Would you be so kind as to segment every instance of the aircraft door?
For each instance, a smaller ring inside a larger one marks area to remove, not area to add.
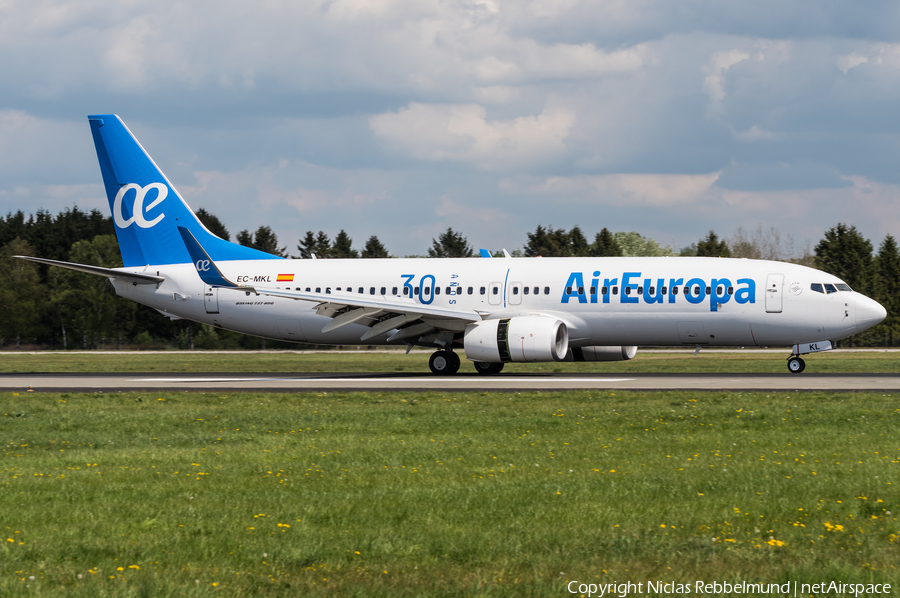
[[[784,274],[768,274],[766,283],[765,300],[767,313],[782,313]]]
[[[508,303],[511,305],[520,305],[522,302],[522,283],[518,282],[514,282],[509,285],[507,297]]]
[[[211,314],[219,314],[218,301],[218,287],[213,287],[205,284],[204,299],[206,313]]]
[[[503,288],[503,284],[500,282],[492,282],[489,287],[488,292],[488,301],[490,305],[498,305],[502,302]]]

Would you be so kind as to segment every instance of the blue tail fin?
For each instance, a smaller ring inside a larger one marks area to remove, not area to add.
[[[218,261],[281,258],[247,247],[231,243],[213,235],[200,221],[117,115],[91,115],[89,120],[119,244],[125,267],[187,263],[192,261],[177,227],[185,227],[206,250],[211,258]]]

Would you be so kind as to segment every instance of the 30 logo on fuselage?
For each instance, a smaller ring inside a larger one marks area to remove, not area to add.
[[[113,208],[113,215],[116,226],[123,229],[128,227],[133,223],[142,228],[150,228],[159,223],[165,217],[164,213],[151,220],[146,220],[145,213],[151,210],[163,201],[168,196],[168,187],[162,183],[152,183],[144,187],[131,183],[120,188],[115,198]],[[123,212],[123,203],[126,195],[131,190],[135,191],[134,200],[131,212],[133,216],[126,218]],[[157,197],[148,205],[144,206],[145,199],[149,191],[156,189]]]

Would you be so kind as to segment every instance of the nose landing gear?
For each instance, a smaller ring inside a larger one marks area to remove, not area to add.
[[[787,364],[788,370],[792,373],[796,373],[798,374],[803,372],[805,368],[805,362],[800,356],[792,355],[788,360]]]
[[[429,366],[432,372],[437,375],[451,375],[457,373],[460,367],[460,357],[451,351],[442,351],[444,350],[433,353],[429,360]]]

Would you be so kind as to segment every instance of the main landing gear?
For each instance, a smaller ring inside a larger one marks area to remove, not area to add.
[[[440,350],[432,354],[429,360],[429,366],[433,374],[440,375],[452,375],[457,373],[460,367],[460,359],[458,355],[451,351]],[[496,375],[503,369],[504,363],[495,363],[479,362],[475,361],[474,366],[478,374],[489,375]]]
[[[800,356],[793,355],[788,359],[787,364],[788,370],[792,373],[796,373],[798,374],[804,371],[806,365],[804,360]]]
[[[451,375],[457,373],[460,367],[460,357],[451,351],[442,351],[444,350],[433,353],[429,360],[429,366],[432,372],[437,375]]]
[[[476,370],[479,374],[486,375],[495,375],[500,373],[504,366],[504,363],[497,363],[479,362],[477,361],[473,363]]]

